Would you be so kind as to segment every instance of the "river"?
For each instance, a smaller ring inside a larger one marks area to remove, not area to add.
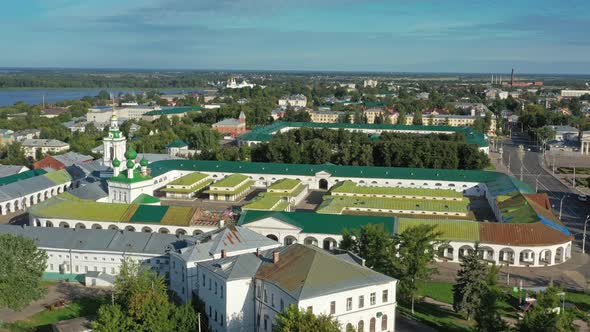
[[[33,105],[40,104],[43,102],[43,96],[45,99],[45,103],[53,103],[65,100],[77,100],[87,96],[96,96],[101,89],[10,89],[8,90],[0,90],[0,106],[8,106],[20,101]],[[139,93],[143,90],[135,89],[113,89],[108,91],[112,94],[117,95],[121,93],[125,94],[130,93]],[[187,90],[158,90],[163,93],[168,94],[173,94],[185,92],[190,92]]]

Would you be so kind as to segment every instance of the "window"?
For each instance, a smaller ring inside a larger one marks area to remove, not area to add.
[[[114,275],[115,273],[115,268],[113,268],[115,267],[111,268],[111,274]]]
[[[210,305],[209,307],[209,317],[213,316],[212,315],[212,310]]]
[[[275,306],[274,303],[274,293],[271,293],[271,306],[274,307]]]
[[[224,290],[223,292],[223,287],[224,286],[220,285],[220,295],[223,300],[223,296]]]
[[[209,280],[208,287],[209,285],[208,289],[211,290],[212,288],[212,283],[210,277]]]
[[[76,264],[75,268],[75,272],[79,272],[79,268]]]
[[[55,269],[53,268],[53,264],[50,264],[50,270],[51,270]]]
[[[216,281],[215,284],[214,294],[217,294],[218,286]]]
[[[381,330],[387,330],[388,326],[388,320],[387,315],[383,315],[381,319]]]
[[[348,311],[352,310],[352,298],[347,298],[346,306],[346,310]]]
[[[388,290],[383,290],[382,295],[382,302],[384,303],[388,302]]]
[[[106,267],[103,267],[102,269],[102,273],[106,273]]]
[[[284,311],[284,302],[282,298],[280,301],[280,310],[283,311]]]
[[[364,296],[359,296],[358,307],[359,308],[363,308],[364,306]]]
[[[335,301],[331,301],[330,306],[330,314],[333,314],[331,315],[335,314],[336,308],[336,303]]]
[[[376,293],[371,293],[370,296],[370,305],[375,305],[376,303]]]
[[[260,326],[260,322],[261,318],[259,313],[257,316],[257,326]]]
[[[224,317],[222,313],[220,316],[220,325],[223,326],[224,322]]]
[[[313,313],[313,307],[312,306],[308,306],[307,308],[307,312],[312,313]]]
[[[266,317],[264,319],[264,329],[266,332],[268,325],[268,321]]]
[[[358,322],[357,331],[358,332],[364,332],[364,321],[362,320]]]
[[[266,288],[263,292],[264,296],[263,294],[264,297],[263,300],[266,304],[267,301],[268,303],[267,294]]]
[[[215,309],[214,320],[215,321],[217,322],[217,316],[218,318],[217,313],[217,312]]]
[[[370,323],[370,327],[369,331],[371,332],[375,332],[376,328],[376,319],[374,316],[372,319],[371,317]]]
[[[88,272],[88,266],[84,266],[85,273],[86,272]]]
[[[206,281],[204,273],[202,276],[202,286],[205,287],[206,285]]]

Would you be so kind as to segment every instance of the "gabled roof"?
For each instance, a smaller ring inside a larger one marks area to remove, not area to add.
[[[395,279],[382,274],[348,260],[341,259],[318,247],[295,244],[289,246],[263,252],[264,258],[255,278],[272,283],[291,295],[295,300],[302,300],[359,288],[391,282]],[[274,264],[272,260],[273,252],[279,252],[279,261]]]
[[[222,258],[209,261],[199,262],[199,266],[203,266],[227,280],[235,280],[247,278],[249,279],[255,276],[258,269],[260,267],[261,261],[253,252],[248,254],[245,254]]]
[[[30,178],[47,173],[47,171],[43,169],[32,169],[34,170],[30,170],[23,172],[3,177],[0,178],[0,186],[26,179]],[[23,166],[18,166],[21,167]]]
[[[176,147],[180,148],[181,147],[187,147],[188,145],[187,143],[180,139],[177,139],[166,145],[167,148]]]
[[[336,215],[300,212],[244,211],[240,217],[237,225],[245,226],[251,223],[267,218],[272,218],[277,219],[302,229],[303,233],[332,234],[341,234],[345,230],[359,229],[363,226],[369,224],[381,224],[389,234],[393,235],[395,231],[396,221],[394,217],[359,216],[351,215]]]

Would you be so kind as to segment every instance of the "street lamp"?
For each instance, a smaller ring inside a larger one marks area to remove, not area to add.
[[[563,200],[568,197],[568,195],[564,195],[560,200],[560,207],[559,216],[559,220],[562,220],[562,212],[563,204]]]
[[[584,224],[583,236],[582,251],[583,255],[585,252],[585,246],[586,234],[587,224],[590,219],[590,215],[587,215]]]

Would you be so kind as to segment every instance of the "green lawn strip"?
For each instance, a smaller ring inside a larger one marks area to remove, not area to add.
[[[264,194],[260,194],[252,200],[247,204],[243,206],[243,209],[264,210],[271,210],[276,205],[282,201],[281,197],[268,195]]]
[[[366,197],[359,198],[336,196],[324,196],[324,200],[318,208],[318,212],[323,213],[341,213],[344,208],[354,209],[359,208],[382,209],[414,211],[421,211],[448,212],[450,213],[455,212],[466,213],[469,201],[441,201],[413,199],[372,198]]]
[[[465,320],[458,314],[452,311],[444,309],[437,305],[423,302],[415,303],[415,314],[412,316],[410,306],[400,305],[397,307],[400,314],[411,319],[433,327],[438,331],[471,331],[470,323]]]
[[[164,192],[187,193],[190,193],[198,191],[210,185],[213,181],[213,179],[208,179],[203,182],[197,185],[190,188],[183,189],[179,188],[167,188],[159,189]]]
[[[80,317],[96,315],[98,309],[102,304],[107,303],[108,299],[103,297],[88,297],[86,298],[76,299],[66,306],[62,308],[51,310],[47,309],[37,313],[25,321],[19,321],[12,323],[6,324],[7,328],[12,331],[34,331],[38,327],[44,326],[56,323],[60,321],[72,319]]]
[[[255,182],[256,181],[251,180],[250,181],[246,181],[245,183],[233,190],[214,190],[208,189],[210,190],[205,191],[205,193],[212,194],[223,194],[230,195],[239,193],[249,189]]]
[[[379,195],[398,195],[413,196],[454,198],[463,198],[462,193],[454,190],[442,189],[429,189],[415,188],[393,187],[360,186],[351,181],[345,181],[338,184],[331,189],[331,193],[347,193],[356,194]]]
[[[233,174],[229,176],[228,176],[213,184],[213,187],[232,188],[248,179],[248,177],[244,175],[240,174]]]
[[[209,175],[197,172],[194,172],[181,177],[167,184],[169,185],[173,185],[188,186],[193,184],[203,179]]]
[[[566,174],[573,174],[573,168],[567,167],[558,167],[558,169],[559,173]],[[590,175],[590,168],[575,168],[576,174],[581,174]]]
[[[298,186],[301,182],[301,181],[293,179],[283,179],[278,181],[277,181],[272,184],[268,187],[268,189],[273,190],[291,190]]]

